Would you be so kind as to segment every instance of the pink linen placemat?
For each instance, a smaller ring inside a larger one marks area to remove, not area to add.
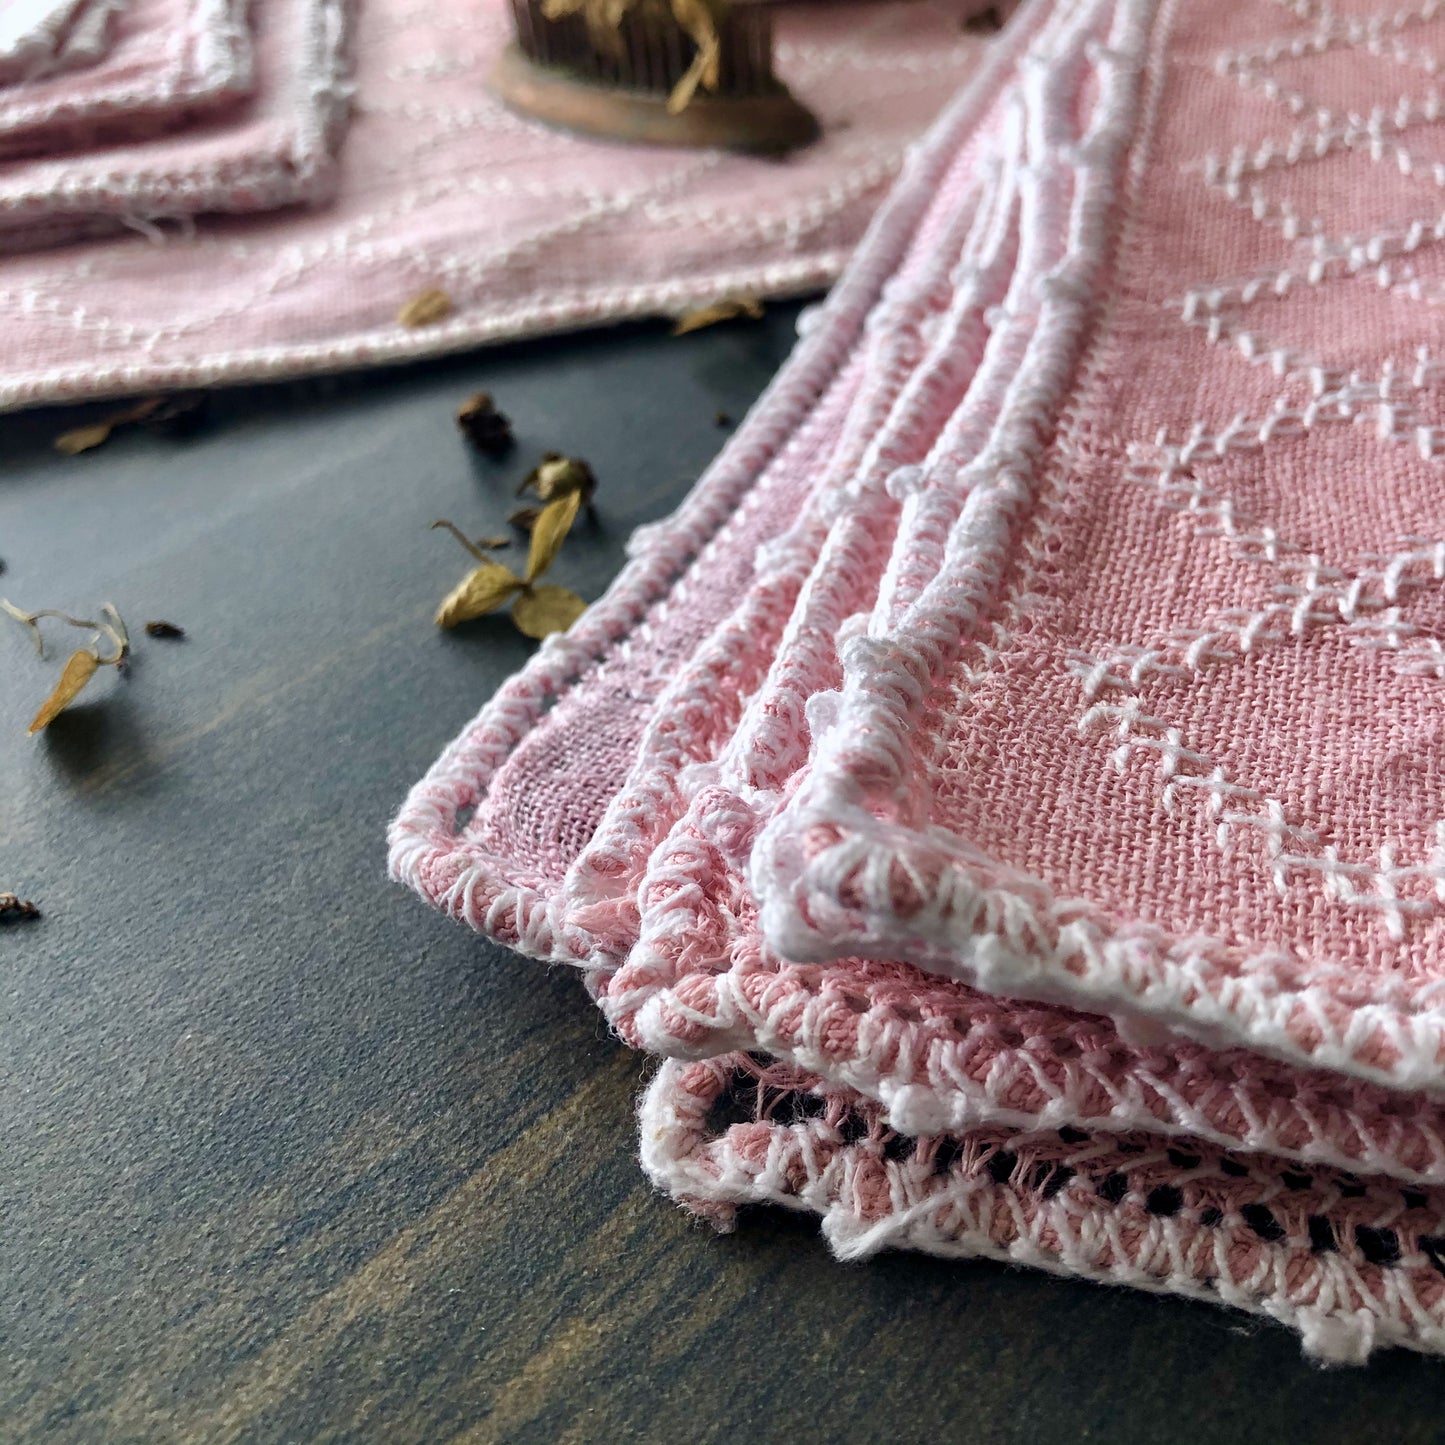
[[[173,128],[208,107],[246,95],[253,84],[252,48],[244,0],[132,0],[111,18],[108,45],[81,73],[46,74],[0,90],[0,158],[7,159],[80,149]]]
[[[607,145],[566,136],[518,119],[491,98],[482,82],[509,29],[501,0],[457,8],[368,0],[355,20],[356,115],[342,150],[336,195],[329,208],[253,219],[204,219],[189,236],[164,227],[164,245],[127,237],[6,261],[0,284],[7,348],[0,365],[0,406],[308,372],[442,353],[492,341],[629,317],[672,312],[734,292],[791,295],[826,286],[835,278],[913,142],[967,75],[986,42],[959,27],[960,8],[943,0],[790,6],[778,13],[779,70],[825,121],[824,140],[785,162]],[[408,299],[433,286],[447,292],[455,309],[436,325],[408,330],[395,319]]]

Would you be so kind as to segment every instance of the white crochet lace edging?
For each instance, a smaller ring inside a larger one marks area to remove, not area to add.
[[[898,1141],[867,1105],[817,1081],[738,1056],[695,1064],[665,1062],[639,1103],[640,1158],[653,1185],[723,1230],[733,1229],[740,1205],[769,1204],[820,1216],[824,1238],[839,1258],[857,1260],[897,1247],[949,1258],[987,1258],[1156,1293],[1186,1296],[1268,1317],[1299,1332],[1306,1353],[1326,1364],[1361,1363],[1376,1349],[1392,1346],[1445,1355],[1445,1202],[1440,1193],[1289,1169],[1278,1162],[1150,1141],[1096,1140],[1079,1131],[1015,1134],[998,1128],[911,1141]],[[744,1087],[740,1122],[724,1119],[739,1085]]]
[[[1251,1061],[1238,1073],[1239,1051],[1220,1053],[1178,1040],[1158,1049],[1134,1047],[1098,1016],[999,1004],[987,996],[926,1004],[915,999],[902,1012],[862,977],[824,985],[813,969],[776,962],[777,972],[735,968],[677,988],[661,959],[652,978],[644,957],[636,959],[643,984],[620,988],[621,975],[596,989],[603,1012],[632,1046],[672,1058],[696,1060],[734,1051],[757,1050],[876,1101],[886,1125],[903,1135],[918,1136],[995,1126],[1028,1131],[1073,1126],[1103,1135],[1137,1134],[1206,1142],[1220,1148],[1430,1185],[1445,1185],[1445,1123],[1440,1102],[1428,1099],[1395,1109],[1402,1096],[1352,1077]]]
[[[548,889],[516,878],[509,859],[481,854],[458,832],[458,813],[483,797],[497,769],[565,691],[590,674],[676,584],[691,560],[720,530],[832,381],[862,333],[864,321],[899,263],[943,173],[1008,78],[1023,46],[1052,8],[1052,0],[1031,0],[964,88],[915,148],[901,178],[876,215],[847,268],[783,368],[682,505],[668,520],[638,530],[629,547],[629,561],[607,592],[569,632],[547,640],[524,669],[506,683],[412,790],[388,833],[390,873],[468,924],[533,956],[583,964],[593,961],[587,939],[558,940],[547,916]]]

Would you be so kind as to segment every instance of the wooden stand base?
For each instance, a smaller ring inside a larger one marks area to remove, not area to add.
[[[604,86],[535,63],[514,43],[502,54],[490,78],[490,88],[509,107],[526,116],[569,130],[627,142],[699,148],[721,148],[759,154],[782,154],[817,140],[821,130],[814,116],[782,87],[772,93],[734,98],[700,93],[678,115],[667,112],[665,96]]]

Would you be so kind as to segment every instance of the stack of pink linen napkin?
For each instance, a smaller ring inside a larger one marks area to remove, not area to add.
[[[413,791],[391,831],[391,870],[447,913],[535,958],[574,964],[620,1037],[666,1057],[641,1105],[641,1160],[658,1185],[723,1228],[752,1200],[815,1212],[842,1257],[895,1247],[993,1258],[1246,1308],[1297,1328],[1313,1356],[1351,1362],[1386,1344],[1445,1352],[1445,356],[1441,357],[1444,9],[1248,0],[1029,0],[921,146],[781,374],[676,515],[638,533],[609,593],[502,688]]]

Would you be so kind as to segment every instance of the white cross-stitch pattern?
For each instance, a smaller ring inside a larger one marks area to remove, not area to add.
[[[1256,453],[1286,440],[1306,444],[1320,428],[1361,427],[1383,444],[1405,446],[1430,465],[1445,462],[1445,429],[1421,410],[1421,399],[1437,400],[1445,366],[1433,347],[1421,344],[1406,358],[1386,357],[1372,367],[1332,367],[1246,327],[1243,320],[1256,301],[1286,301],[1301,286],[1375,285],[1385,293],[1405,285],[1384,259],[1400,236],[1424,238],[1440,228],[1442,216],[1416,217],[1386,235],[1330,239],[1321,224],[1245,185],[1245,177],[1312,164],[1337,151],[1353,151],[1445,187],[1445,166],[1422,167],[1394,138],[1412,127],[1436,124],[1445,112],[1438,96],[1378,105],[1366,117],[1343,115],[1272,78],[1270,64],[1353,47],[1433,77],[1434,53],[1407,46],[1402,37],[1441,8],[1429,0],[1424,5],[1369,17],[1336,17],[1327,7],[1307,11],[1315,29],[1218,57],[1215,73],[1255,88],[1297,118],[1310,118],[1283,143],[1270,140],[1202,160],[1196,171],[1288,242],[1307,239],[1317,258],[1302,277],[1290,267],[1242,284],[1210,283],[1188,290],[1177,304],[1185,326],[1203,329],[1209,344],[1231,343],[1247,362],[1267,364],[1281,379],[1281,390],[1264,414],[1189,423],[1178,442],[1161,432],[1150,445],[1131,448],[1131,474],[1204,538],[1216,538],[1264,573],[1261,596],[1218,609],[1193,626],[1069,661],[1085,696],[1078,732],[1092,736],[1106,723],[1120,740],[1112,759],[1121,773],[1137,755],[1157,759],[1161,806],[1172,815],[1182,790],[1206,798],[1219,849],[1229,851],[1241,831],[1260,840],[1260,859],[1278,893],[1316,884],[1339,907],[1372,911],[1392,940],[1403,940],[1409,920],[1445,914],[1445,854],[1438,841],[1419,862],[1400,864],[1398,843],[1382,841],[1373,859],[1342,859],[1321,830],[1243,780],[1229,779],[1206,753],[1187,746],[1181,729],[1147,712],[1137,692],[1153,681],[1205,686],[1209,671],[1327,629],[1338,629],[1348,644],[1387,653],[1400,672],[1425,679],[1445,679],[1445,647],[1411,618],[1410,599],[1445,580],[1445,538],[1409,536],[1337,565],[1281,535],[1274,524],[1247,515],[1210,475],[1212,467],[1234,454]],[[1418,886],[1402,898],[1400,884]],[[1151,694],[1153,711],[1166,705]]]

